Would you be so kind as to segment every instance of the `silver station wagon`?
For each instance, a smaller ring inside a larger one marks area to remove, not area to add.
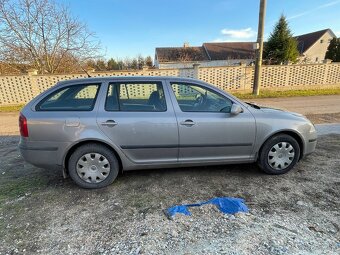
[[[38,96],[25,106],[20,115],[19,121],[21,136],[19,147],[25,160],[36,166],[50,169],[61,168],[65,176],[69,175],[75,183],[84,188],[99,188],[112,184],[120,171],[153,168],[164,168],[189,166],[245,163],[257,162],[261,169],[268,174],[282,174],[288,172],[303,156],[314,152],[317,140],[316,131],[312,123],[300,114],[262,107],[250,103],[246,103],[223,91],[202,81],[187,78],[165,77],[100,77],[63,81]]]

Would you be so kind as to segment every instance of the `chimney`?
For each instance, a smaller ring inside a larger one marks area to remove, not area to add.
[[[190,47],[190,46],[188,42],[184,42],[183,47],[186,48]]]

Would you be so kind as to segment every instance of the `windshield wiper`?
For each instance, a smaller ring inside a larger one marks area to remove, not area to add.
[[[261,109],[261,107],[254,103],[246,102],[245,103],[256,109]]]

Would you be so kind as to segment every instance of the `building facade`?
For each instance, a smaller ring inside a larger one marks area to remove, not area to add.
[[[298,49],[300,54],[299,61],[301,63],[321,63],[325,60],[325,56],[326,52],[331,40],[336,36],[331,29],[326,29],[314,32],[297,36],[295,38],[298,42]]]

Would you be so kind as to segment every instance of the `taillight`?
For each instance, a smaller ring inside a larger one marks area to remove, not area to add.
[[[20,133],[22,137],[28,137],[28,131],[27,120],[25,116],[21,113],[20,112],[19,121],[19,125]]]

